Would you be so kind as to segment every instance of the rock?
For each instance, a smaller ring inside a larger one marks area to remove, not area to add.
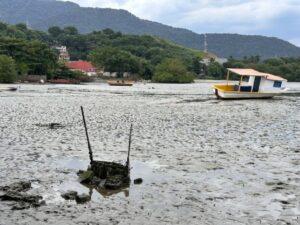
[[[98,177],[94,176],[93,177],[90,183],[90,184],[96,186],[96,187],[101,186],[101,183],[103,183],[103,180]]]
[[[0,190],[3,191],[10,191],[23,192],[28,191],[31,187],[31,182],[26,181],[23,181],[19,182],[13,183],[7,186],[0,187]]]
[[[34,207],[36,208],[47,204],[46,203],[45,201],[39,201],[38,203],[34,203],[30,204],[32,203],[23,202],[19,202],[15,203],[13,207],[12,206],[12,210],[20,210],[29,209],[30,207]]]
[[[17,201],[22,202],[35,203],[39,202],[42,198],[41,196],[35,195],[30,195],[25,193],[21,193],[14,191],[8,191],[8,192],[1,196],[0,197],[1,200],[4,201]]]
[[[24,193],[22,193],[14,191],[8,191],[8,192],[0,196],[0,200],[3,201],[15,201],[16,203],[13,207],[12,209],[14,210],[18,210],[25,209],[32,207],[39,207],[43,205],[45,205],[45,201],[40,201],[42,200],[42,196],[36,195],[32,195]]]
[[[142,178],[138,178],[134,180],[134,184],[142,184],[143,180]]]
[[[32,204],[32,206],[38,208],[36,207],[45,206],[46,205],[46,201],[44,200],[40,201],[39,200],[38,204]]]
[[[112,162],[98,161],[93,161],[93,162],[89,168],[85,171],[80,171],[77,173],[79,177],[81,183],[91,185],[95,187],[99,187],[107,189],[114,190],[120,189],[130,184],[130,175],[128,167],[119,163]]]
[[[75,200],[78,194],[76,191],[69,191],[65,193],[60,196],[62,197],[66,200]]]
[[[124,180],[123,182],[124,177],[121,175],[113,175],[115,176],[111,176],[107,178],[105,182],[104,187],[108,189],[115,190],[122,188],[123,186]]]
[[[50,129],[55,129],[63,127],[60,123],[50,123],[49,125]]]
[[[77,204],[83,204],[91,200],[91,199],[90,195],[85,194],[81,194],[76,196],[76,200]]]
[[[65,126],[59,123],[50,123],[48,124],[36,124],[36,126],[43,127],[48,127],[50,129],[55,129],[62,128]]]
[[[12,208],[12,210],[20,210],[29,209],[30,208],[30,204],[28,203],[23,202],[19,202],[15,204]]]

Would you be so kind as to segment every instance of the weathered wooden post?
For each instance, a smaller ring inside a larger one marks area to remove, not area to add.
[[[131,124],[130,128],[129,139],[128,152],[126,166],[128,170],[128,174],[130,171],[130,156],[131,144],[132,138],[133,124]]]
[[[84,125],[85,129],[86,136],[88,145],[89,152],[90,162],[91,167],[93,164],[93,154],[90,143],[89,138],[87,127],[83,108],[81,105],[81,109],[83,120]]]

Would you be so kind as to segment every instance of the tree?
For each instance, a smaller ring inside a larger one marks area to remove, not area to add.
[[[109,28],[107,28],[103,30],[102,33],[106,36],[112,39],[114,39],[122,36],[122,33],[120,32],[115,32],[111,29]]]
[[[72,35],[78,35],[79,33],[77,29],[78,28],[76,28],[72,26],[68,26],[64,28],[63,31],[65,34]]]
[[[194,77],[192,73],[188,72],[187,68],[181,60],[177,59],[165,59],[161,64],[157,65],[154,76],[153,77],[153,81],[164,83],[190,83],[194,81]]]
[[[224,74],[225,74],[223,66],[217,62],[212,62],[207,66],[206,67],[205,75],[210,78],[215,78],[220,79],[224,78]]]
[[[122,77],[124,72],[128,72],[130,73],[137,74],[141,72],[141,63],[139,58],[135,56],[134,56],[128,52],[117,49],[115,48],[107,47],[105,48],[100,48],[95,50],[90,53],[89,58],[93,63],[96,67],[103,69],[108,72],[117,72],[118,76],[118,77]]]
[[[61,34],[63,33],[63,31],[60,27],[56,26],[52,26],[54,27],[50,27],[48,30],[48,32],[51,36],[56,38],[57,37]]]
[[[12,83],[17,80],[16,73],[15,64],[14,60],[10,57],[4,55],[0,55],[0,83]]]
[[[23,23],[18,23],[20,24],[16,24],[16,27],[21,30],[26,31],[27,29],[27,25]]]
[[[0,53],[11,57],[15,60],[16,66],[17,71],[22,74],[26,73],[36,75],[46,74],[54,70],[57,66],[57,57],[53,51],[45,44],[38,41],[28,41],[19,39],[11,38],[0,38]]]
[[[199,57],[194,57],[196,58],[193,58],[192,62],[191,69],[194,73],[198,75],[201,74],[201,73],[203,69],[203,64],[200,63],[201,60],[203,60]]]

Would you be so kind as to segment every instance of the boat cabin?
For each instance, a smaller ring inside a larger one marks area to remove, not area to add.
[[[214,85],[213,87],[218,98],[270,98],[285,91],[286,90],[287,80],[281,77],[273,75],[268,73],[264,73],[251,69],[228,68],[227,79],[226,84],[218,85]],[[229,83],[230,74],[234,74],[239,76],[239,81],[235,84]]]

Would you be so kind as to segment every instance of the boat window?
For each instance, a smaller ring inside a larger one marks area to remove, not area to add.
[[[282,82],[280,81],[274,81],[274,83],[273,87],[275,87],[280,88],[282,84]]]

